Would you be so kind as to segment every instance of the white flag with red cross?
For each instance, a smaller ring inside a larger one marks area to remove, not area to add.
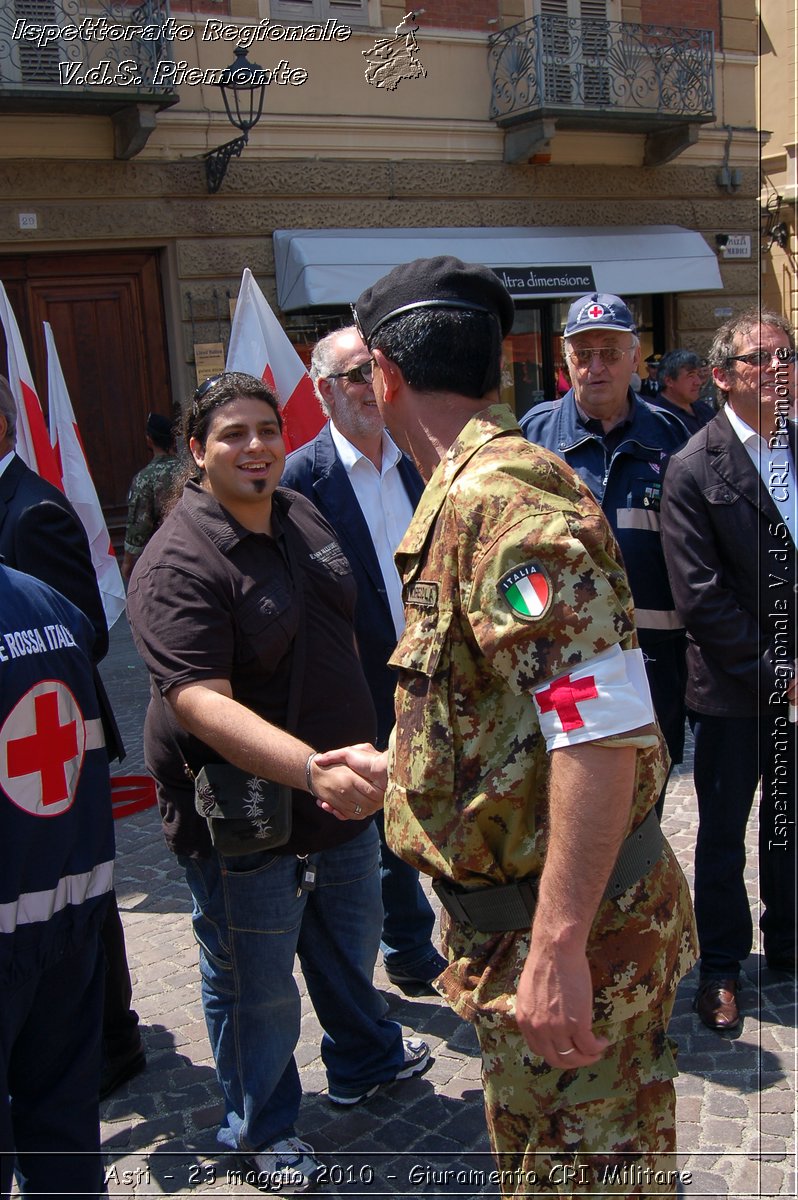
[[[226,363],[227,370],[247,373],[261,379],[276,392],[283,423],[283,437],[288,450],[296,449],[314,438],[325,422],[310,376],[302,361],[273,312],[249,268],[245,268],[233,319]]]
[[[44,328],[48,359],[48,388],[51,444],[61,473],[63,490],[75,509],[86,531],[107,623],[110,629],[125,607],[125,590],[98,496],[92,480],[50,325],[44,321]]]
[[[63,491],[60,474],[50,441],[44,417],[16,319],[4,287],[0,280],[0,318],[5,334],[7,346],[7,369],[9,384],[16,403],[17,415],[16,452],[27,466],[56,487]]]

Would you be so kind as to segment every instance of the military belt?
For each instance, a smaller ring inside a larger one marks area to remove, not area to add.
[[[472,890],[467,890],[444,879],[434,880],[432,886],[442,905],[455,921],[486,933],[529,929],[535,908],[539,878],[529,877],[510,884]],[[655,810],[652,809],[643,821],[624,841],[602,899],[615,899],[645,875],[660,857],[664,840]]]

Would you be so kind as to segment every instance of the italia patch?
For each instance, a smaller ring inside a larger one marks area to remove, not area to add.
[[[542,617],[550,608],[553,598],[553,590],[547,573],[540,564],[531,562],[520,565],[504,576],[498,583],[498,590],[512,611],[523,619],[536,620]]]

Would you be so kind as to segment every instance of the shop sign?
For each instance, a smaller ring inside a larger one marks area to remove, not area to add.
[[[566,294],[580,294],[595,291],[596,287],[592,267],[588,266],[562,266],[551,265],[545,266],[491,267],[512,296],[520,298],[530,296],[554,296]]]

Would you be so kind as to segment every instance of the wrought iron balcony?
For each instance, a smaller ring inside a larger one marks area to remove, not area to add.
[[[2,0],[0,7],[0,113],[75,113],[108,114],[114,119],[117,157],[130,157],[140,150],[154,127],[155,112],[178,102],[170,81],[159,82],[158,64],[171,57],[169,0],[144,0],[135,7],[125,0]]]
[[[492,79],[491,118],[509,131],[510,159],[522,157],[526,149],[551,136],[556,128],[589,129],[648,133],[647,162],[665,161],[697,138],[697,125],[715,120],[714,81],[714,42],[712,32],[548,15],[531,18],[490,37],[489,59]],[[522,126],[530,128],[529,136],[523,136]]]

